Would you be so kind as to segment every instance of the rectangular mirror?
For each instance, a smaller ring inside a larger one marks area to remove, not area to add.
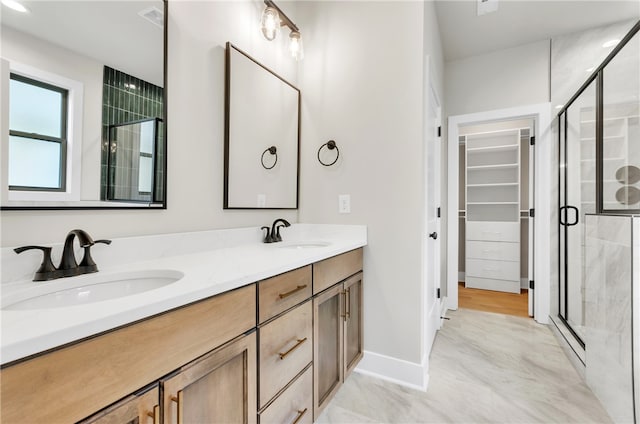
[[[298,209],[300,116],[300,91],[282,78],[228,42],[226,48],[225,147],[224,209]]]
[[[19,209],[120,208],[166,208],[166,104],[165,87],[167,2],[159,0],[108,1],[51,1],[28,2],[26,14],[4,8],[1,18],[1,76],[2,101],[0,112],[2,122],[1,205],[2,210]]]

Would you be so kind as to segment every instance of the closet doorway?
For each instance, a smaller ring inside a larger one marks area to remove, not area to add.
[[[533,119],[520,119],[459,126],[459,170],[458,257],[459,289],[459,307],[520,316],[533,316],[533,307],[529,307],[529,282],[533,280],[533,256],[529,254],[533,249],[534,201],[531,186],[533,182],[535,137],[535,123]]]
[[[447,309],[457,309],[460,304],[459,291],[463,302],[475,296],[467,290],[473,290],[484,298],[495,296],[511,297],[506,308],[515,308],[522,316],[531,316],[538,322],[548,324],[550,290],[551,214],[551,173],[552,153],[551,108],[548,103],[448,117],[447,178],[448,185],[447,214],[447,289],[445,302]],[[492,303],[480,298],[480,303],[488,304]]]

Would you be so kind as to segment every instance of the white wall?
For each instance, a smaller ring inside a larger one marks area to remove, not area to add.
[[[447,114],[451,116],[541,103],[549,101],[549,39],[537,42],[468,58],[446,62],[445,98],[447,106]]]
[[[302,188],[300,219],[305,222],[340,223],[359,223],[368,225],[368,245],[365,251],[365,308],[364,312],[365,350],[385,357],[420,365],[423,357],[421,264],[423,175],[422,171],[423,85],[423,55],[432,55],[433,70],[437,76],[435,88],[442,99],[443,62],[433,4],[429,2],[303,2],[298,5],[302,27],[312,29],[304,32],[306,54],[300,77],[303,103]],[[330,139],[335,140],[340,150],[340,158],[337,164],[328,168],[319,164],[316,158],[317,148]],[[338,214],[338,194],[351,194],[351,214]],[[431,19],[424,24],[425,15]]]
[[[71,228],[83,228],[96,238],[102,238],[223,228],[265,225],[277,217],[283,217],[293,222],[297,222],[297,211],[226,211],[222,210],[223,196],[224,77],[224,44],[230,41],[290,81],[296,83],[297,65],[286,51],[285,36],[270,43],[263,39],[258,24],[264,5],[262,1],[255,0],[246,2],[205,2],[173,1],[169,3],[168,125],[168,210],[94,211],[1,211],[2,246],[60,242]],[[295,3],[280,2],[280,6],[295,20]]]

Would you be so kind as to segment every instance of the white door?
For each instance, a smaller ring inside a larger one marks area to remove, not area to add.
[[[427,328],[429,333],[427,337],[434,337],[436,332],[441,326],[441,313],[443,293],[441,293],[440,274],[440,246],[441,242],[439,210],[440,206],[440,194],[441,138],[439,134],[440,121],[438,100],[432,88],[430,88],[426,112],[425,145],[424,154],[425,202],[424,225],[425,231],[424,252],[426,256],[423,261],[427,300],[434,299],[427,304],[428,318]]]

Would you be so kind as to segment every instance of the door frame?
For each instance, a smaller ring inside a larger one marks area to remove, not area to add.
[[[551,271],[551,198],[552,188],[551,184],[552,166],[552,107],[550,102],[537,104],[448,117],[447,155],[448,159],[447,180],[447,291],[444,301],[447,309],[454,310],[458,308],[458,201],[459,181],[458,177],[459,159],[459,126],[514,119],[534,119],[535,149],[534,178],[534,202],[536,210],[534,233],[534,275],[536,276],[534,296],[534,320],[545,325],[549,322]]]

